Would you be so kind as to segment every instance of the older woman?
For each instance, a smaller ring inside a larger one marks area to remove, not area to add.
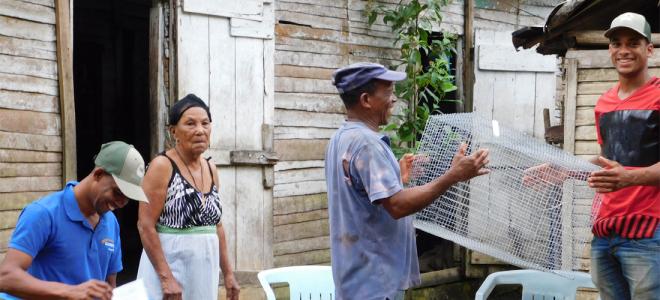
[[[176,142],[175,147],[160,154],[151,161],[143,181],[143,188],[150,202],[139,207],[139,215],[138,226],[144,249],[139,266],[138,277],[144,279],[150,299],[187,299],[194,300],[217,299],[220,267],[224,276],[224,284],[227,291],[228,299],[238,299],[239,287],[235,279],[227,257],[226,244],[224,231],[221,221],[222,209],[218,193],[219,184],[216,166],[202,157],[202,153],[209,147],[211,128],[211,117],[208,106],[195,95],[189,94],[172,106],[169,115],[169,129]]]

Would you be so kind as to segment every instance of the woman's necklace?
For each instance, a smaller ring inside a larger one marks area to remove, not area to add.
[[[196,190],[198,196],[202,202],[202,204],[204,204],[206,199],[205,198],[201,188],[197,185],[195,178],[182,156],[179,152],[176,146],[175,145],[174,149],[176,153],[179,157],[183,163],[190,175],[193,181],[193,186]],[[202,188],[204,187],[203,168],[201,163],[200,165],[200,172]]]

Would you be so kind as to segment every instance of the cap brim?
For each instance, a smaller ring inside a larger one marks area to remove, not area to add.
[[[623,29],[627,29],[637,33],[643,38],[648,39],[643,32],[641,32],[634,28],[626,26],[617,26],[611,28],[606,31],[605,31],[604,35],[606,38],[610,38],[613,33],[619,30]]]
[[[405,80],[407,78],[407,74],[403,72],[400,72],[388,70],[386,72],[380,75],[375,77],[376,78],[381,80],[392,81],[392,82]]]
[[[130,199],[144,202],[148,203],[147,197],[143,190],[140,186],[133,184],[118,177],[113,174],[111,174],[115,182],[123,194]]]

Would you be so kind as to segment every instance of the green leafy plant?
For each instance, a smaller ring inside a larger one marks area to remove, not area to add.
[[[443,101],[461,102],[457,100],[446,99],[446,94],[458,89],[454,84],[454,77],[450,72],[450,57],[455,54],[455,48],[456,36],[448,33],[434,34],[433,29],[434,25],[438,26],[442,21],[441,8],[448,4],[451,0],[430,0],[422,1],[418,0],[402,1],[393,8],[389,8],[372,0],[368,0],[366,12],[370,27],[381,16],[384,23],[390,27],[396,36],[395,44],[400,48],[400,65],[392,66],[395,68],[404,67],[408,77],[405,81],[398,82],[395,89],[397,97],[408,104],[401,115],[396,115],[392,118],[392,122],[382,128],[391,138],[393,151],[399,157],[408,152],[415,152],[419,144],[419,139],[428,119],[431,114],[439,111],[439,104]],[[428,65],[423,65],[423,57],[428,58]]]

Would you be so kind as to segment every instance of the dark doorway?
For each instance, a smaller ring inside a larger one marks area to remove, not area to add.
[[[83,178],[94,168],[93,157],[98,151],[101,144],[113,140],[121,140],[134,145],[148,163],[150,150],[148,60],[149,38],[149,14],[152,0],[111,0],[97,1],[75,0],[73,16],[74,44],[74,88],[76,117],[78,178]],[[123,261],[124,270],[117,275],[119,284],[135,279],[142,247],[136,227],[137,217],[137,203],[130,200],[127,206],[114,212],[118,219],[121,230]]]

